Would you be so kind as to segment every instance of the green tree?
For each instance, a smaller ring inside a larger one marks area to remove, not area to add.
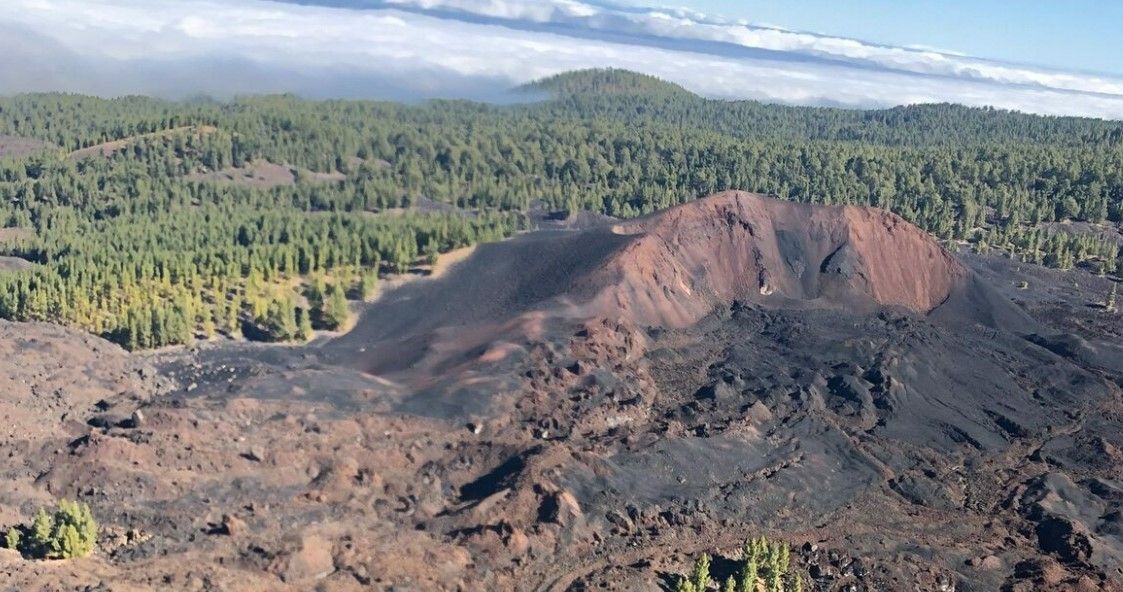
[[[743,545],[743,562],[738,585],[738,592],[755,592],[759,578],[762,543],[756,539],[750,539]]]
[[[37,512],[33,520],[30,530],[30,535],[28,543],[30,552],[28,554],[41,557],[47,557],[50,552],[51,548],[50,544],[54,527],[54,520],[51,514],[44,508],[40,508]]]
[[[263,318],[259,319],[260,328],[271,341],[282,341],[298,338],[299,328],[295,303],[292,294],[280,299],[275,299],[270,302]]]
[[[26,529],[26,536],[17,528],[10,529],[6,537],[6,543],[9,548],[15,548],[28,557],[51,559],[65,559],[86,556],[95,548],[97,536],[97,525],[87,504],[62,499],[53,514],[41,507],[36,514],[30,527]]]
[[[695,561],[690,578],[692,584],[695,590],[699,591],[703,591],[707,590],[710,580],[711,557],[704,553]]]
[[[20,550],[21,544],[22,532],[16,527],[11,527],[7,532],[5,538],[5,547],[12,550]]]
[[[325,327],[331,330],[339,329],[346,325],[350,314],[349,307],[343,289],[334,284],[329,290],[329,294],[327,300],[324,304],[322,316]]]
[[[297,339],[304,341],[306,341],[312,337],[313,333],[313,329],[309,312],[302,308],[298,308],[296,311],[298,329],[297,334]]]
[[[377,292],[378,286],[378,275],[376,270],[366,270],[360,273],[359,284],[359,294],[361,299],[365,300],[371,298]]]

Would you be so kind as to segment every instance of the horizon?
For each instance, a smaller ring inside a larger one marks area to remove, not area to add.
[[[563,72],[599,67],[618,68],[656,76],[704,97],[797,105],[867,109],[918,104],[949,103],[1041,114],[1123,119],[1123,77],[1070,67],[1036,66],[930,46],[948,40],[917,32],[917,44],[890,45],[868,30],[814,32],[816,21],[789,16],[787,22],[763,23],[743,19],[743,9],[731,15],[709,14],[720,2],[692,2],[684,9],[653,8],[638,4],[566,0],[271,0],[104,1],[94,4],[73,0],[12,0],[15,5],[0,18],[0,30],[8,33],[0,43],[0,94],[55,91],[104,96],[140,95],[179,99],[203,95],[221,99],[247,95],[291,93],[309,99],[375,99],[409,101],[441,98],[500,103],[515,101],[511,88]],[[760,12],[770,19],[784,14]]]
[[[91,98],[106,101],[140,99],[185,105],[196,103],[232,104],[237,102],[280,97],[289,97],[307,103],[351,102],[358,103],[382,103],[412,106],[421,106],[435,102],[460,102],[495,107],[530,105],[554,99],[558,96],[532,87],[556,78],[595,72],[610,72],[651,77],[655,82],[673,86],[701,101],[733,104],[743,102],[785,107],[859,112],[946,106],[968,110],[1060,119],[1079,119],[1107,122],[1123,122],[1123,117],[1117,119],[1082,115],[1061,115],[1043,114],[991,105],[970,105],[948,101],[938,101],[867,107],[847,105],[807,105],[752,98],[711,97],[700,94],[675,82],[658,76],[624,68],[604,67],[588,67],[560,72],[504,88],[496,96],[479,98],[469,97],[420,96],[399,98],[310,96],[297,92],[284,90],[275,92],[248,92],[224,96],[202,93],[179,96],[164,96],[138,93],[107,95],[70,91],[26,91],[0,95],[11,98],[54,95]],[[598,94],[598,90],[587,90],[587,94]]]

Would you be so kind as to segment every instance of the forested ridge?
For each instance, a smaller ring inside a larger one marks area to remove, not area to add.
[[[527,212],[539,202],[552,209],[586,209],[622,217],[639,215],[729,188],[750,190],[802,201],[870,205],[891,209],[945,240],[969,241],[978,249],[1000,248],[1034,263],[1111,272],[1119,265],[1119,248],[1109,235],[1059,232],[1055,222],[1078,221],[1106,229],[1123,221],[1123,124],[1098,120],[1044,117],[951,105],[927,105],[870,112],[706,100],[652,78],[619,71],[588,71],[558,76],[525,88],[529,102],[505,107],[446,100],[413,105],[366,101],[307,101],[289,96],[172,102],[136,97],[109,100],[56,93],[0,98],[0,135],[34,138],[58,147],[27,154],[0,156],[0,226],[24,231],[0,230],[0,252],[37,263],[29,270],[0,272],[0,317],[19,320],[52,320],[84,328],[134,348],[155,347],[218,334],[299,340],[316,327],[334,328],[346,320],[339,301],[371,293],[379,272],[404,270],[453,248],[506,236],[528,226]],[[295,171],[292,182],[256,184],[217,180],[205,175],[268,161]]]

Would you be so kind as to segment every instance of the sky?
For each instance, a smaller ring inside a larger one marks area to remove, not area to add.
[[[1117,34],[1123,19],[1123,3],[1116,0],[825,0],[680,0],[677,4],[706,13],[837,36],[846,36],[888,45],[936,47],[992,59],[1060,68],[1123,75],[1123,35]],[[638,6],[644,3],[632,1],[627,3]]]
[[[1123,66],[1114,62],[1122,43],[1108,26],[1123,21],[1123,9],[1090,0],[1064,2],[829,0],[745,1],[683,0],[669,9],[630,0],[5,0],[0,16],[0,95],[33,91],[67,91],[102,95],[143,94],[172,98],[290,92],[313,98],[366,98],[412,100],[440,97],[502,102],[526,99],[509,91],[516,85],[568,70],[612,66],[651,74],[680,84],[701,95],[719,99],[751,99],[789,104],[874,108],[917,103],[950,102],[1039,113],[1123,119]]]

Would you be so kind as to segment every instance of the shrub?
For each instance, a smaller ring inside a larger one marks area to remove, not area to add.
[[[4,541],[7,548],[20,551],[25,557],[45,559],[66,559],[86,556],[92,551],[96,543],[97,527],[87,504],[62,499],[53,514],[41,507],[28,527],[12,527],[7,533]]]

